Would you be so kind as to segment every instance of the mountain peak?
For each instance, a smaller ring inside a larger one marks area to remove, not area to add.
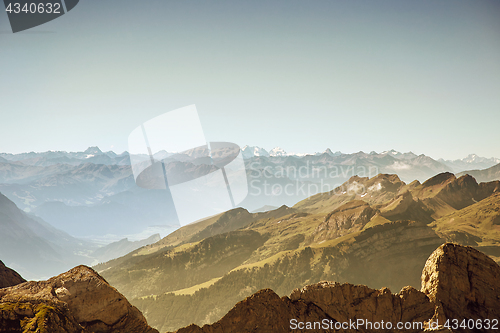
[[[331,152],[333,151],[329,148],[328,148],[323,152],[332,156],[337,156],[342,155],[342,152],[341,151]]]
[[[243,158],[247,159],[250,158],[254,157],[259,156],[269,157],[269,153],[264,149],[256,146],[252,146],[246,145],[241,149]]]
[[[447,172],[443,172],[429,179],[422,184],[423,187],[428,187],[449,182],[457,178],[455,176],[453,173]]]
[[[82,153],[91,154],[102,154],[102,151],[96,146],[92,146],[88,148]]]
[[[279,156],[286,156],[288,155],[283,149],[279,147],[274,147],[269,153],[269,155],[274,157]]]

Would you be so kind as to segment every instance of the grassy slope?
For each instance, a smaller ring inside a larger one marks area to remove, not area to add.
[[[437,220],[431,224],[438,234],[450,241],[465,243],[468,245],[491,246],[500,244],[500,193],[496,193],[491,196],[461,210],[456,211]]]

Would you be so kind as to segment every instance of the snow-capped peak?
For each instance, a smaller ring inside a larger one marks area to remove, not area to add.
[[[93,146],[88,148],[82,153],[97,155],[95,154],[102,154],[102,152],[97,146]]]
[[[392,149],[388,151],[384,151],[380,154],[389,154],[393,156],[397,156],[401,154],[401,153],[393,149]]]
[[[333,156],[333,153],[331,149],[329,148],[327,148],[323,153],[323,154],[327,154],[331,156]]]
[[[269,155],[274,157],[281,156],[288,156],[288,155],[283,149],[279,147],[274,147],[269,153]]]
[[[243,158],[248,159],[246,158],[251,158],[256,156],[260,156],[269,157],[269,153],[264,149],[256,146],[249,146],[247,145],[242,148],[242,152]]]
[[[331,156],[337,156],[342,155],[342,152],[339,151],[333,152],[332,151],[330,148],[328,148],[322,153],[320,154],[327,154]],[[320,155],[318,152],[316,155]]]
[[[483,159],[478,156],[479,155],[474,154],[470,154],[465,158],[463,160],[464,162],[471,163],[477,161],[479,159]]]

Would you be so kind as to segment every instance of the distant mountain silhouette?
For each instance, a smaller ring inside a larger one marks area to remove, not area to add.
[[[138,233],[153,225],[171,226],[175,228],[178,224],[173,202],[167,193],[160,191],[146,193],[136,186],[130,167],[129,152],[118,154],[112,151],[104,152],[97,147],[90,147],[82,152],[51,151],[40,153],[0,154],[0,191],[16,204],[20,209],[33,212],[58,228],[78,237],[105,233],[116,234],[116,238]],[[392,150],[381,152],[343,154],[327,148],[323,153],[303,154],[290,154],[277,147],[271,154],[262,148],[245,146],[242,151],[246,164],[249,194],[239,205],[251,211],[267,205],[278,207],[285,205],[290,206],[319,192],[327,192],[349,180],[352,176],[373,177],[379,174],[397,174],[402,181],[410,182],[416,179],[421,182],[439,173],[456,171],[456,165],[452,167],[442,160],[437,161],[425,155],[417,155],[411,152],[403,153]],[[186,154],[174,154],[164,151],[155,152],[154,157],[167,163],[167,172],[175,172],[181,182],[210,172],[215,166],[206,164],[206,152],[199,149]],[[491,160],[471,155],[460,162],[466,166],[483,165]],[[496,175],[494,171],[484,178],[477,174],[479,180],[492,180]],[[145,155],[138,158],[150,159]]]
[[[51,226],[42,220],[31,217],[17,208],[15,204],[0,193],[0,256],[6,265],[13,268],[27,278],[35,278],[52,275],[56,272],[62,272],[80,263],[90,264],[92,259],[75,253],[79,251],[88,250],[90,246]]]
[[[458,176],[461,176],[467,174],[472,176],[481,182],[487,182],[491,181],[500,180],[500,163],[489,168],[482,170],[472,170],[464,171],[459,173]]]

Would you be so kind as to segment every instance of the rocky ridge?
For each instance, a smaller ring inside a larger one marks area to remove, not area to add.
[[[404,330],[408,332],[424,332],[436,327],[436,322],[440,327],[436,331],[452,331],[443,327],[447,320],[457,319],[459,323],[463,320],[491,319],[500,317],[500,266],[487,256],[473,248],[450,243],[442,245],[431,254],[424,267],[421,278],[422,286],[420,291],[410,287],[404,287],[398,294],[392,294],[388,288],[372,289],[364,285],[342,284],[335,282],[322,282],[294,290],[289,297],[285,296],[281,298],[269,289],[262,290],[235,305],[231,311],[216,323],[201,327],[193,325],[180,329],[177,333],[267,332],[290,332],[293,318],[300,322],[320,322],[325,319],[329,322],[347,322],[351,320],[363,319],[372,322],[423,322],[423,327]],[[311,329],[306,332],[371,332],[380,331],[359,325],[356,330]],[[488,332],[485,327],[472,329],[456,327],[452,332]],[[388,329],[384,332],[397,332],[397,329]],[[434,322],[434,327],[429,327]]]

